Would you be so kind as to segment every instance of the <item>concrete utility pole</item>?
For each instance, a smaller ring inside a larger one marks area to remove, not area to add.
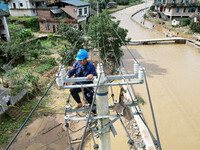
[[[97,90],[96,97],[97,112],[97,116],[102,116],[109,115],[108,98],[108,86],[103,85],[103,84],[106,80],[105,81],[105,77],[103,69],[103,65],[102,64],[98,64],[97,67],[98,79],[100,76],[100,85]],[[110,150],[110,128],[108,127],[103,133],[99,135],[99,144],[100,150]],[[98,122],[98,128],[101,129],[109,122],[109,118],[105,118],[103,119],[99,119]]]
[[[96,83],[90,84],[72,85],[68,85],[65,83],[74,82],[79,82],[88,81],[87,77],[71,78],[69,78],[65,79],[65,69],[64,67],[59,69],[60,71],[56,80],[57,84],[60,89],[79,88],[96,87],[96,112],[97,116],[95,116],[91,117],[93,121],[97,119],[97,122],[98,128],[95,128],[94,132],[95,132],[97,138],[99,138],[99,146],[100,150],[109,150],[111,149],[110,138],[110,131],[112,131],[113,135],[117,135],[117,133],[115,129],[114,128],[113,123],[119,119],[119,115],[114,115],[114,116],[109,114],[109,108],[113,107],[108,105],[108,86],[115,86],[131,84],[139,84],[143,83],[143,78],[142,80],[143,72],[138,70],[140,68],[138,64],[134,65],[134,74],[128,75],[115,75],[105,76],[103,69],[103,65],[99,63],[97,66],[98,79],[94,78],[92,79],[96,81]],[[65,122],[79,120],[86,120],[87,118],[88,117],[72,118],[66,114],[65,117]],[[70,113],[74,112],[83,111],[85,110],[85,108],[71,109],[68,110],[69,107],[66,107],[66,112]],[[124,79],[137,79],[139,80],[124,82],[126,81],[112,83],[108,83],[112,80],[121,80]],[[126,103],[127,106],[135,106],[134,102],[130,104]],[[111,122],[110,120],[111,116],[116,118],[112,120]],[[131,138],[129,141],[132,140]]]

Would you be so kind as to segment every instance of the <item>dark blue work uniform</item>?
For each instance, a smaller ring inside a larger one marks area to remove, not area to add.
[[[87,77],[87,75],[92,74],[94,75],[92,76],[96,76],[97,75],[96,72],[95,68],[93,64],[87,61],[86,65],[83,66],[78,63],[79,62],[74,63],[73,67],[70,69],[66,75],[66,76],[70,77],[74,75],[76,77]],[[86,99],[90,104],[92,103],[93,95],[93,88],[89,88],[91,87],[87,88],[84,88],[84,95]],[[77,103],[81,103],[80,97],[78,93],[81,92],[81,88],[71,88],[70,91],[71,94],[74,99]],[[77,82],[74,84],[89,84],[94,82],[91,81],[87,81],[83,82]]]

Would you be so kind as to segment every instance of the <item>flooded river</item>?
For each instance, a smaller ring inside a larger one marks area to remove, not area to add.
[[[145,67],[151,96],[157,123],[162,149],[167,150],[198,150],[200,146],[200,81],[200,54],[194,49],[184,44],[167,44],[163,45],[150,45],[130,46],[129,48],[141,64]],[[143,4],[123,10],[113,14],[118,20],[122,20],[120,26],[129,30],[128,37],[131,37],[133,40],[158,38],[162,36],[151,31],[149,29],[145,29],[136,23],[130,20],[130,16],[135,12],[145,6]],[[146,89],[144,84],[134,86],[135,93],[141,95],[145,99],[146,103],[145,105],[141,107],[146,121],[152,130],[154,130]],[[133,60],[128,52],[124,49],[124,54],[123,61],[129,73],[133,72]]]

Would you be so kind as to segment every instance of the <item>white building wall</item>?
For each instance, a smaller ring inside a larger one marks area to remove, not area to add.
[[[37,15],[35,9],[35,3],[33,2],[28,1],[30,0],[10,0],[8,4],[11,16],[35,16]],[[14,7],[15,4],[15,9]]]
[[[85,6],[87,7],[78,7],[77,14],[77,16],[81,15],[79,13],[79,9],[83,10],[82,11],[82,15],[85,16],[89,16],[89,6]],[[87,14],[85,14],[84,9],[87,8]]]
[[[4,27],[4,29],[2,28],[0,32],[0,36],[2,34],[5,34],[7,40],[11,39],[10,38],[9,31],[8,30],[7,21],[5,16],[1,17],[0,16],[0,20],[1,20]]]
[[[18,17],[21,16],[36,16],[36,11],[32,10],[10,10],[11,17],[12,16]]]

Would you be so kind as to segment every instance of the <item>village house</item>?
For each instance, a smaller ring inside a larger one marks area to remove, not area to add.
[[[7,5],[8,4],[10,15],[13,16],[19,17],[22,16],[37,16],[37,10],[36,12],[37,7],[44,6],[46,5],[46,2],[50,1],[48,0],[6,0]]]
[[[10,37],[8,29],[6,17],[10,16],[9,15],[8,13],[0,9],[0,39],[1,43],[3,41],[7,41],[11,38]]]
[[[74,28],[76,29],[80,29],[81,31],[81,22],[86,22],[88,17],[89,17],[89,4],[78,0],[60,0],[57,2],[51,3],[44,7],[38,7],[37,10],[39,19],[40,31],[42,32],[55,33],[57,29],[57,25],[61,22],[70,23],[74,24]]]
[[[167,20],[173,20],[175,18],[184,18],[191,17],[191,16],[200,12],[200,4],[196,2],[198,1],[196,0],[156,0],[154,1],[155,9],[158,12],[159,16],[160,17]]]

